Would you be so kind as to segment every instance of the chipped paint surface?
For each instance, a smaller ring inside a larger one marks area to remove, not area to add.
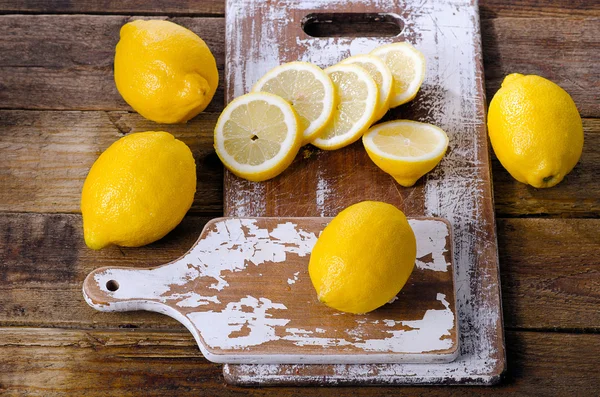
[[[393,38],[311,38],[299,33],[295,47],[280,48],[276,40],[277,32],[287,31],[280,26],[291,23],[290,16],[282,10],[301,11],[305,14],[326,8],[328,12],[347,9],[354,3],[371,6],[376,11],[401,13],[405,24],[401,39],[410,42],[423,52],[427,60],[427,73],[421,92],[409,107],[427,109],[419,120],[437,125],[449,133],[450,150],[437,168],[425,177],[424,196],[424,215],[445,217],[452,224],[461,342],[460,356],[454,363],[430,365],[365,365],[328,367],[325,381],[318,370],[310,367],[266,365],[225,367],[225,375],[237,383],[318,383],[347,384],[366,382],[405,383],[489,383],[498,380],[504,364],[500,299],[493,212],[486,216],[482,214],[492,206],[485,130],[484,97],[478,8],[475,0],[281,0],[274,2],[279,8],[259,7],[256,0],[229,0],[227,10],[228,26],[236,26],[260,8],[265,21],[277,20],[273,23],[262,23],[260,28],[269,34],[269,49],[257,43],[258,50],[250,54],[250,59],[228,55],[229,81],[235,88],[234,94],[240,94],[252,85],[251,79],[267,70],[257,70],[264,65],[277,64],[290,59],[290,54],[300,54],[299,58],[326,67],[346,56],[367,52],[376,46],[397,40]],[[338,211],[336,204],[346,192],[335,190],[334,180],[317,170],[317,186],[315,200],[316,213],[330,215]],[[229,47],[236,51],[242,47],[242,35],[235,36],[232,31],[227,40]],[[242,212],[259,215],[248,211],[248,200],[240,199],[232,213]],[[420,270],[429,265],[433,271],[445,268],[444,262],[438,260],[431,264],[416,263]],[[341,179],[348,175],[337,175]]]
[[[267,354],[269,344],[277,342],[277,351],[283,353],[274,359],[283,362],[398,362],[408,360],[426,360],[412,355],[432,351],[434,360],[452,359],[454,352],[446,353],[452,346],[451,332],[455,331],[455,315],[444,294],[438,293],[430,309],[423,311],[421,317],[403,320],[400,312],[389,312],[392,317],[383,319],[376,316],[343,314],[338,319],[323,323],[321,315],[339,314],[317,302],[307,271],[308,256],[317,240],[316,236],[327,221],[315,223],[321,228],[309,233],[291,221],[281,220],[268,228],[262,227],[257,219],[224,218],[213,222],[194,247],[182,258],[170,264],[152,269],[108,269],[96,272],[93,277],[98,289],[116,301],[112,310],[121,310],[130,301],[130,308],[155,310],[155,306],[146,307],[145,302],[159,302],[168,305],[158,310],[181,321],[191,329],[207,358],[230,362],[273,362],[273,355]],[[411,219],[410,223],[415,232],[419,253],[428,258],[420,271],[429,272],[446,271],[446,267],[438,270],[437,258],[444,258],[448,226],[441,220]],[[260,290],[252,291],[241,279],[251,271],[269,272],[269,266],[278,266],[276,274],[289,273],[289,278],[275,276],[281,291],[269,289],[269,296],[256,295]],[[110,279],[120,284],[116,291],[110,291],[106,285]],[[314,307],[307,310],[303,296],[309,296]],[[307,259],[294,262],[291,256]],[[236,357],[236,351],[250,353]],[[435,244],[436,238],[442,238],[442,244]],[[360,352],[373,354],[357,357]],[[230,288],[240,293],[228,294]],[[266,345],[265,351],[255,348]],[[180,311],[175,316],[169,310]],[[322,349],[331,350],[325,356]],[[439,231],[440,227],[446,230],[445,234]],[[110,305],[101,310],[111,310]]]

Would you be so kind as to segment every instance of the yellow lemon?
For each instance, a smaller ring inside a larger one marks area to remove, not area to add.
[[[338,310],[351,313],[364,313],[374,310],[388,302],[395,297],[405,284],[413,270],[416,257],[416,241],[414,233],[403,213],[392,205],[382,202],[366,201],[351,206],[340,212],[322,232],[313,249],[309,264],[309,274],[320,301],[329,306]]]
[[[379,96],[379,91],[376,83],[367,71],[361,67],[353,64],[338,64],[325,69],[332,81],[340,101],[333,112],[333,117],[324,128],[318,137],[311,142],[315,146],[324,150],[335,150],[351,144],[358,140],[369,127],[377,115]]]
[[[373,55],[364,54],[352,56],[340,62],[340,64],[354,64],[361,67],[366,70],[376,83],[379,91],[379,97],[376,114],[374,117],[373,121],[379,120],[386,114],[389,109],[389,103],[392,93],[393,81],[393,77],[391,72],[387,65],[379,58]]]
[[[518,181],[529,184],[537,188],[551,187],[557,184],[572,170],[579,160],[582,152],[584,136],[581,118],[575,104],[569,94],[556,84],[540,76],[532,75],[511,74],[507,76],[490,103],[488,115],[488,130],[491,143],[497,158],[508,172]]]
[[[217,121],[214,132],[214,146],[217,154],[225,166],[233,173],[238,176],[255,182],[267,180],[280,174],[292,163],[300,148],[303,137],[300,120],[297,114],[286,100],[276,95],[264,92],[253,92],[234,99],[224,110]]]
[[[172,22],[157,20],[137,20],[126,24],[121,28],[120,39],[116,47],[114,66],[114,76],[117,88],[124,99],[133,109],[147,119],[161,123],[174,123],[185,122],[197,115],[207,107],[214,95],[218,84],[218,72],[214,57],[205,42],[193,32]]]
[[[430,124],[407,120],[397,120],[379,124],[371,128],[363,137],[363,143],[368,155],[377,166],[392,176],[401,186],[410,187],[421,177],[431,170],[439,163],[446,152],[449,140],[445,132],[439,128]]]
[[[386,64],[390,70],[393,76],[393,93],[389,101],[389,107],[393,108],[410,101],[414,99],[424,80],[426,69],[426,64],[424,55],[410,44],[405,42],[383,45],[373,50],[370,54],[381,58]]]
[[[100,249],[111,244],[132,247],[146,245],[161,238],[178,225],[192,204],[196,188],[196,175],[195,162],[191,152],[187,145],[166,132],[142,132],[128,135],[118,140],[102,153],[93,165],[84,183],[81,202],[85,243],[92,249]]]
[[[337,100],[333,83],[324,71],[317,66],[306,62],[291,62],[276,67],[265,74],[254,86],[252,91],[257,92],[262,91],[278,95],[290,103],[298,115],[300,122],[300,127],[303,134],[303,144],[307,144],[318,136],[331,119]]]

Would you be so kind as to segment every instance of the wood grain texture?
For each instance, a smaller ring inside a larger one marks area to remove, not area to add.
[[[209,213],[218,214],[223,212],[222,184],[223,168],[213,149],[212,132],[218,115],[214,113],[204,113],[186,124],[162,125],[146,120],[137,114],[120,111],[109,112],[91,111],[40,111],[0,110],[0,151],[6,155],[0,156],[0,211],[16,212],[65,213],[79,213],[81,187],[89,169],[100,153],[117,139],[128,133],[152,130],[164,130],[172,133],[191,147],[197,165],[198,189],[191,213],[198,214]],[[582,158],[573,171],[558,185],[550,189],[536,189],[514,180],[492,155],[492,161],[495,207],[497,217],[539,216],[546,217],[600,217],[600,184],[596,177],[600,172],[600,119],[583,119],[585,140]],[[308,149],[304,152],[310,156],[313,151]]]
[[[57,0],[0,0],[0,13],[39,13],[43,14],[52,13],[95,13],[106,14],[171,15],[189,15],[204,16],[209,15],[224,16],[224,0],[204,0],[200,1],[182,0],[176,2],[163,0],[137,0],[129,1],[105,0],[101,1],[87,0],[79,0],[75,2],[68,2]],[[482,19],[502,17],[528,17],[551,16],[559,17],[570,16],[597,16],[600,12],[600,7],[597,2],[586,0],[569,1],[571,0],[548,1],[532,0],[528,1],[516,0],[481,0],[479,4]]]
[[[490,101],[505,76],[511,73],[536,74],[551,80],[563,88],[572,96],[582,117],[600,117],[600,70],[597,66],[600,61],[600,36],[597,31],[600,24],[600,13],[598,17],[582,18],[543,18],[527,19],[501,18],[482,21],[482,37],[487,96]]]
[[[120,112],[91,112],[71,111],[67,112],[45,111],[0,111],[0,170],[0,211],[43,212],[80,212],[81,189],[87,173],[102,151],[127,133],[154,130],[162,130],[170,132],[189,146],[196,161],[197,191],[191,213],[222,213],[222,166],[213,149],[213,130],[218,114],[204,113],[186,124],[164,125],[148,121],[136,113]]]
[[[112,66],[115,45],[118,41],[120,27],[129,20],[142,17],[73,15],[0,15],[0,108],[17,109],[101,110],[131,110],[118,93],[113,81]],[[488,98],[495,93],[505,75],[512,72],[535,73],[551,79],[568,91],[575,101],[584,117],[600,117],[598,94],[599,71],[592,66],[597,64],[600,51],[599,36],[594,33],[599,19],[592,16],[572,18],[563,16],[559,18],[500,18],[482,21],[481,26]],[[220,85],[207,111],[216,112],[222,110],[224,95],[224,19],[179,17],[168,19],[191,29],[205,40],[215,55],[221,79]]]
[[[472,387],[335,388],[241,388],[223,384],[220,366],[206,361],[196,348],[193,338],[186,332],[163,332],[143,330],[79,330],[16,328],[0,328],[0,393],[5,397],[28,396],[54,397],[72,395],[95,397],[144,395],[165,397],[206,396],[217,397],[232,396],[263,396],[272,395],[281,397],[332,396],[346,397],[379,395],[438,396],[457,397],[462,396],[593,395],[600,386],[597,369],[600,364],[600,335],[527,332],[507,332],[508,371],[502,385],[494,388]]]
[[[171,233],[156,243],[140,248],[123,248],[111,247],[98,251],[89,250],[83,242],[81,217],[77,215],[51,214],[6,214],[0,214],[0,326],[110,328],[184,329],[175,320],[157,314],[141,312],[116,314],[97,312],[87,306],[81,293],[81,285],[86,275],[94,269],[105,266],[149,267],[159,265],[179,258],[192,246],[208,218],[189,216]],[[596,238],[600,230],[600,219],[498,219],[500,263],[502,279],[505,325],[510,329],[600,330],[600,297],[597,292],[600,281],[600,240]]]
[[[118,16],[46,15],[36,16],[6,15],[0,17],[0,108],[25,109],[98,110],[132,110],[122,99],[115,86],[113,76],[114,49],[118,41],[121,25],[141,17]],[[224,36],[223,18],[177,18],[153,17],[153,19],[167,19],[192,30],[206,41],[216,59],[220,80],[219,86],[223,88]],[[223,102],[223,89],[218,89],[206,112],[221,111]]]

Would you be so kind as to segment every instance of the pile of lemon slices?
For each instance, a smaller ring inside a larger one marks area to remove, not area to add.
[[[254,86],[251,93],[238,97],[229,104],[218,119],[214,134],[216,152],[226,167],[237,176],[253,181],[263,181],[279,175],[291,164],[302,146],[309,143],[323,150],[339,149],[355,142],[361,138],[369,156],[381,169],[390,174],[402,185],[411,186],[424,174],[434,168],[446,152],[449,139],[442,130],[432,125],[404,120],[383,123],[368,129],[392,108],[412,100],[420,89],[425,73],[425,57],[409,43],[395,43],[376,48],[369,54],[353,56],[324,70],[308,62],[293,62],[281,65],[267,72]]]

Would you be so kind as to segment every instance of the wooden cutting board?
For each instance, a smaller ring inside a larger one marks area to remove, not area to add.
[[[211,361],[223,363],[369,363],[409,362],[430,363],[452,361],[458,354],[457,320],[454,291],[450,225],[443,220],[431,218],[409,219],[417,240],[417,259],[415,268],[407,283],[395,300],[372,312],[362,315],[353,315],[333,310],[318,301],[308,273],[309,255],[320,233],[332,218],[220,218],[208,222],[196,243],[185,256],[171,263],[151,269],[125,268],[100,268],[89,274],[84,283],[83,290],[86,301],[97,310],[106,311],[148,310],[166,314],[183,323],[192,333],[205,357]]]
[[[420,92],[413,101],[393,110],[385,119],[408,119],[432,123],[444,129],[450,138],[449,150],[440,165],[411,188],[404,188],[376,167],[367,156],[360,142],[333,152],[324,152],[309,146],[303,149],[289,169],[275,179],[262,183],[252,183],[226,173],[224,184],[225,194],[225,214],[229,216],[333,216],[351,204],[368,199],[389,202],[400,208],[409,216],[435,216],[448,219],[452,225],[460,342],[460,355],[454,362],[441,364],[317,365],[224,365],[224,374],[228,382],[247,385],[292,384],[489,384],[497,382],[505,368],[505,358],[494,211],[485,119],[485,96],[478,9],[476,0],[228,0],[226,7],[226,101],[230,100],[249,91],[256,80],[271,68],[285,62],[303,60],[327,67],[350,55],[365,53],[382,44],[407,40],[424,53],[427,64],[427,74]],[[391,37],[373,37],[360,22],[401,24],[401,34]],[[352,20],[357,32],[314,24],[330,25]],[[309,32],[327,31],[341,37],[311,37],[303,31],[303,24]]]

